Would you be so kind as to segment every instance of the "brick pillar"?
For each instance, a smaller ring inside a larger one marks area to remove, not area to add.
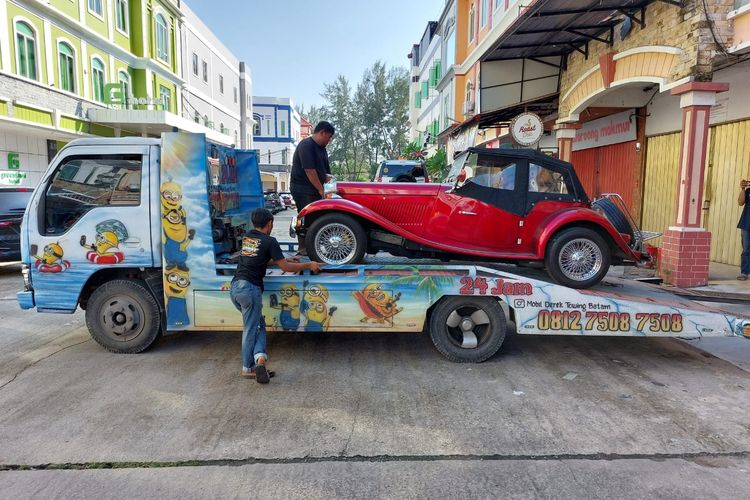
[[[673,223],[664,234],[662,247],[660,271],[665,281],[679,287],[689,287],[702,286],[708,284],[708,275],[711,234],[702,227],[703,185],[708,138],[710,108],[715,102],[716,93],[728,90],[728,83],[692,82],[672,89],[671,94],[680,96],[680,106],[683,112],[680,151],[679,174],[675,216]]]
[[[572,156],[572,146],[576,131],[582,125],[575,123],[561,123],[554,126],[554,128],[558,145],[558,158],[567,162],[571,162]]]

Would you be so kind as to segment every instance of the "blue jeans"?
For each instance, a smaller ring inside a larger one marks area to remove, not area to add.
[[[750,275],[750,230],[741,230],[742,240],[741,266],[741,273],[745,275]]]
[[[266,332],[264,320],[262,313],[262,293],[261,288],[245,280],[235,280],[231,283],[230,294],[231,300],[237,309],[242,313],[243,321],[242,354],[243,370],[248,371],[254,368],[255,364],[260,357],[268,358],[265,352],[266,344]]]

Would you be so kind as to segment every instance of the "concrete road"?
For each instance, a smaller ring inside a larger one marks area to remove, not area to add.
[[[81,313],[61,316],[19,311],[13,296],[22,283],[17,266],[0,266],[0,497],[235,497],[259,496],[271,498],[399,497],[649,498],[746,498],[750,492],[750,372],[672,339],[541,337],[510,336],[498,356],[480,365],[460,365],[444,361],[425,336],[405,334],[270,335],[271,362],[278,375],[267,387],[238,378],[240,334],[188,334],[166,337],[144,354],[114,355],[98,347],[88,336]]]

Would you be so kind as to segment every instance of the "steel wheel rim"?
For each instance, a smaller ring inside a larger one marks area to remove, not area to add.
[[[143,332],[144,324],[145,312],[139,303],[130,297],[122,295],[117,295],[108,300],[102,309],[101,319],[109,337],[116,341],[127,342],[137,337]]]
[[[601,250],[598,245],[590,239],[582,238],[577,238],[566,243],[562,248],[558,257],[558,262],[561,272],[568,278],[572,280],[581,282],[591,279],[599,273],[603,265],[603,255]]]
[[[449,341],[456,346],[463,349],[475,349],[482,345],[488,337],[492,327],[490,319],[486,312],[482,308],[473,306],[462,306],[453,310],[448,316],[446,323],[446,327]]]
[[[354,232],[346,225],[339,223],[331,223],[322,227],[315,236],[314,243],[317,253],[321,260],[328,264],[343,264],[351,260],[354,256],[356,252],[357,242]]]

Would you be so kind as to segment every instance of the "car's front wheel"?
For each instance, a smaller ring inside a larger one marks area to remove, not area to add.
[[[358,263],[363,259],[367,246],[367,235],[361,224],[351,216],[339,213],[331,213],[322,216],[312,223],[305,238],[306,247],[309,257],[313,260],[331,265],[352,264]]]
[[[554,236],[548,245],[545,257],[545,263],[547,271],[554,281],[562,285],[573,288],[582,289],[592,287],[604,278],[609,269],[611,260],[610,249],[604,238],[594,231],[587,228],[576,227],[562,230]]]

